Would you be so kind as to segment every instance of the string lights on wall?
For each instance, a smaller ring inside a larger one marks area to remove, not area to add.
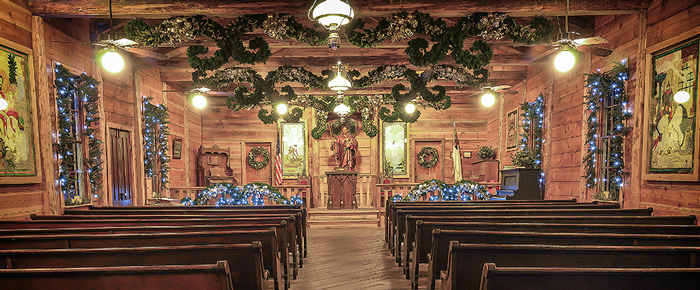
[[[169,177],[168,177],[170,169],[169,165],[170,159],[168,152],[169,122],[169,111],[166,106],[152,103],[153,98],[144,96],[143,103],[143,118],[144,168],[146,177],[159,179],[160,190],[168,190]]]

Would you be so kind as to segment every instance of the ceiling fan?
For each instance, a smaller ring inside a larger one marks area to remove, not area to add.
[[[139,44],[132,40],[118,34],[114,32],[112,2],[113,1],[109,0],[109,29],[107,33],[98,34],[98,42],[94,43],[74,42],[53,41],[59,43],[79,43],[106,47],[106,49],[102,49],[98,53],[97,57],[102,57],[103,54],[107,52],[115,52],[119,49],[146,57],[153,58],[159,60],[166,60],[170,58],[167,55],[139,48]]]
[[[600,36],[596,36],[585,38],[581,38],[579,33],[569,31],[569,23],[568,19],[569,15],[569,0],[567,0],[565,19],[565,32],[560,32],[554,36],[554,40],[550,43],[545,45],[556,46],[532,59],[533,62],[540,60],[548,56],[557,51],[566,52],[567,56],[562,56],[570,59],[566,59],[571,62],[568,67],[565,65],[560,70],[555,59],[555,67],[561,71],[567,71],[572,67],[575,60],[571,51],[579,51],[604,57],[609,55],[614,51],[611,49],[594,46],[596,44],[608,43],[608,40]],[[559,58],[561,54],[556,57]],[[569,64],[570,63],[561,63],[564,64]]]
[[[486,107],[490,107],[495,103],[496,99],[496,94],[516,94],[519,92],[512,90],[508,90],[512,87],[509,85],[504,85],[492,86],[488,83],[485,83],[480,86],[480,92],[473,94],[467,97],[472,97],[476,96],[481,95],[481,103]]]

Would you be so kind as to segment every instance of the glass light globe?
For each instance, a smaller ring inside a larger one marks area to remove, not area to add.
[[[417,107],[413,104],[411,103],[407,103],[409,104],[406,104],[405,109],[406,113],[411,114],[415,112],[416,108]]]
[[[492,92],[487,92],[482,95],[481,102],[483,106],[487,107],[491,107],[495,102],[495,97]]]
[[[682,104],[690,100],[690,96],[688,92],[682,90],[677,92],[674,95],[674,99],[677,103]]]
[[[101,58],[101,63],[104,69],[111,73],[117,73],[121,71],[124,67],[124,60],[120,54],[113,50],[110,50],[103,54]]]
[[[201,94],[197,94],[192,97],[192,103],[194,107],[198,109],[202,109],[206,107],[207,103],[207,99]]]
[[[558,53],[554,60],[554,65],[556,70],[560,72],[566,72],[570,70],[575,65],[576,61],[574,54],[569,50],[568,49],[564,49]]]
[[[0,99],[0,111],[2,110],[6,110],[8,108],[8,104],[6,100],[1,98]]]
[[[341,117],[343,117],[347,116],[350,112],[350,108],[346,105],[343,102],[335,107],[333,111]]]
[[[281,115],[283,115],[287,113],[288,109],[287,105],[285,103],[281,103],[276,106],[276,108],[277,112]]]
[[[340,72],[338,72],[334,78],[330,81],[329,81],[328,85],[331,90],[335,91],[340,94],[342,93],[351,87],[351,85],[350,81],[345,78],[344,78]]]
[[[332,29],[336,29],[343,25],[348,23],[354,16],[354,12],[351,6],[346,2],[338,0],[326,0],[312,8],[310,15],[313,20],[317,21],[327,28]]]

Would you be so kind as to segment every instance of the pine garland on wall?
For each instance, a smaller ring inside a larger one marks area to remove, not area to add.
[[[631,127],[627,126],[626,120],[632,117],[632,112],[628,107],[626,85],[628,78],[628,69],[625,61],[616,64],[611,71],[588,74],[586,82],[588,90],[584,103],[589,112],[587,120],[586,144],[588,149],[583,159],[585,170],[586,187],[595,188],[597,184],[603,183],[610,184],[606,188],[609,192],[606,199],[619,200],[619,192],[623,186],[625,176],[629,175],[624,170],[624,138],[631,131]],[[609,139],[609,154],[606,160],[598,160],[602,152],[600,143],[603,136]],[[602,128],[603,120],[599,119],[601,110],[607,110],[608,119],[606,128]],[[608,176],[598,176],[601,164],[607,164],[608,170]],[[597,192],[595,197],[603,199],[603,192]],[[608,108],[603,107],[607,102]]]
[[[95,136],[97,123],[101,120],[98,115],[99,107],[98,108],[99,93],[97,89],[98,82],[84,73],[80,75],[71,74],[63,65],[55,64],[55,86],[57,91],[58,131],[58,142],[54,145],[60,161],[58,178],[66,205],[89,203],[89,199],[83,199],[79,194],[79,190],[76,186],[77,172],[74,172],[78,162],[83,162],[88,176],[88,186],[93,199],[100,199],[99,191],[102,187],[102,151],[101,147],[102,141]],[[77,156],[75,148],[77,135],[82,135],[87,142],[87,156]],[[84,111],[84,120],[76,120],[76,111],[81,109],[81,103]],[[78,121],[83,124],[82,128],[75,128]],[[75,131],[83,129],[81,133]]]
[[[532,102],[526,102],[521,104],[521,110],[523,135],[521,134],[521,152],[515,153],[523,156],[520,160],[526,160],[530,167],[536,169],[541,169],[542,157],[541,155],[543,143],[544,109],[544,97],[541,93],[536,100]]]
[[[144,169],[147,178],[159,178],[160,190],[163,191],[168,189],[170,167],[169,166],[170,158],[168,153],[169,121],[169,111],[167,107],[160,104],[154,105],[152,102],[153,98],[144,96],[143,105],[143,121],[144,163]]]

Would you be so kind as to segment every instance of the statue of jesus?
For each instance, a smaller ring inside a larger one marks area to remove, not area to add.
[[[350,134],[347,127],[343,127],[340,135],[337,136],[330,149],[333,150],[336,161],[338,167],[346,167],[350,170],[354,170],[355,164],[355,155],[358,148],[358,143],[354,136]]]

